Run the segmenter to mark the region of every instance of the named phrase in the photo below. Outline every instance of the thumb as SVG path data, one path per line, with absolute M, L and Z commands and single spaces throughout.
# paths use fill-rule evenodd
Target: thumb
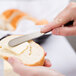
M 76 35 L 76 31 L 75 33 L 76 29 L 76 27 L 60 27 L 58 28 L 57 28 L 53 30 L 52 29 L 52 33 L 55 35 L 59 35 L 66 36 Z

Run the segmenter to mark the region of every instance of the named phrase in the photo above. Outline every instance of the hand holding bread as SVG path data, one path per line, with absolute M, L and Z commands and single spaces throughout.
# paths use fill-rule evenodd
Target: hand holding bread
M 39 66 L 32 67 L 24 66 L 18 59 L 11 57 L 8 59 L 8 62 L 13 66 L 13 70 L 21 76 L 63 76 L 63 75 L 59 73 L 54 70 L 51 69 L 47 67 Z M 48 64 L 46 66 L 50 64 L 51 63 L 47 60 L 46 59 L 45 64 Z

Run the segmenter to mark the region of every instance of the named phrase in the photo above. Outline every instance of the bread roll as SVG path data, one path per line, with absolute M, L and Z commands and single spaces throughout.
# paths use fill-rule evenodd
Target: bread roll
M 19 10 L 15 9 L 9 9 L 5 11 L 1 14 L 7 19 L 8 19 L 14 14 L 20 12 Z
M 2 30 L 6 30 L 7 19 L 2 15 L 0 15 L 0 29 Z
M 40 66 L 44 64 L 44 59 L 45 57 L 43 48 L 33 41 L 32 40 L 27 42 L 25 42 L 15 47 L 10 47 L 8 44 L 9 41 L 14 38 L 18 37 L 18 35 L 11 35 L 13 36 L 9 36 L 0 41 L 0 48 L 1 46 L 0 51 L 0 57 L 1 57 L 6 60 L 8 60 L 8 57 L 12 57 L 10 56 L 17 57 L 24 65 L 33 66 Z
M 16 29 L 18 25 L 18 23 L 21 23 L 19 22 L 23 20 L 23 19 L 27 20 L 31 20 L 32 21 L 37 25 L 43 25 L 48 24 L 48 21 L 44 19 L 43 20 L 39 20 L 35 18 L 32 17 L 26 13 L 23 12 L 17 9 L 11 9 L 4 11 L 1 16 L 0 19 L 1 21 L 2 19 L 2 23 L 0 20 L 0 29 L 6 30 L 4 29 L 9 30 L 11 31 L 16 30 Z M 6 22 L 6 23 L 5 24 L 5 22 Z M 25 22 L 25 24 L 26 24 L 26 23 Z M 3 27 L 3 25 L 4 25 L 4 26 Z
M 16 20 L 15 22 L 16 18 L 13 22 L 13 20 L 16 16 L 17 17 L 18 14 L 23 14 L 25 17 L 27 14 L 20 11 L 21 10 L 14 9 L 10 9 L 5 11 L 1 14 L 7 19 L 8 22 L 6 26 L 6 29 L 11 31 L 15 30 L 17 25 L 16 24 Z M 20 19 L 18 18 L 17 18 L 18 20 Z M 11 23 L 12 22 L 14 23 Z

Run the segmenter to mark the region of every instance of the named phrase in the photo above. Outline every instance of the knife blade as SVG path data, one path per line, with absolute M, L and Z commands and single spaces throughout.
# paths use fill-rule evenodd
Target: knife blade
M 39 37 L 44 35 L 44 33 L 40 33 L 39 31 L 37 32 L 36 32 L 29 34 L 18 37 L 13 39 L 8 42 L 8 45 L 12 47 L 14 47 L 25 42 L 26 41 L 28 41 Z

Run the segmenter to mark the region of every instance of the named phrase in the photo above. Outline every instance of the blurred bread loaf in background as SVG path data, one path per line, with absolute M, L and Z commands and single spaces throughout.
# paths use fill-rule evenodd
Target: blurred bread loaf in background
M 7 30 L 12 31 L 16 29 L 19 24 L 22 20 L 29 20 L 33 21 L 36 25 L 43 25 L 48 24 L 48 21 L 44 19 L 40 20 L 37 19 L 33 17 L 28 14 L 16 9 L 9 9 L 5 11 L 0 15 L 0 29 L 5 30 Z M 26 24 L 26 23 L 25 22 L 25 24 Z

